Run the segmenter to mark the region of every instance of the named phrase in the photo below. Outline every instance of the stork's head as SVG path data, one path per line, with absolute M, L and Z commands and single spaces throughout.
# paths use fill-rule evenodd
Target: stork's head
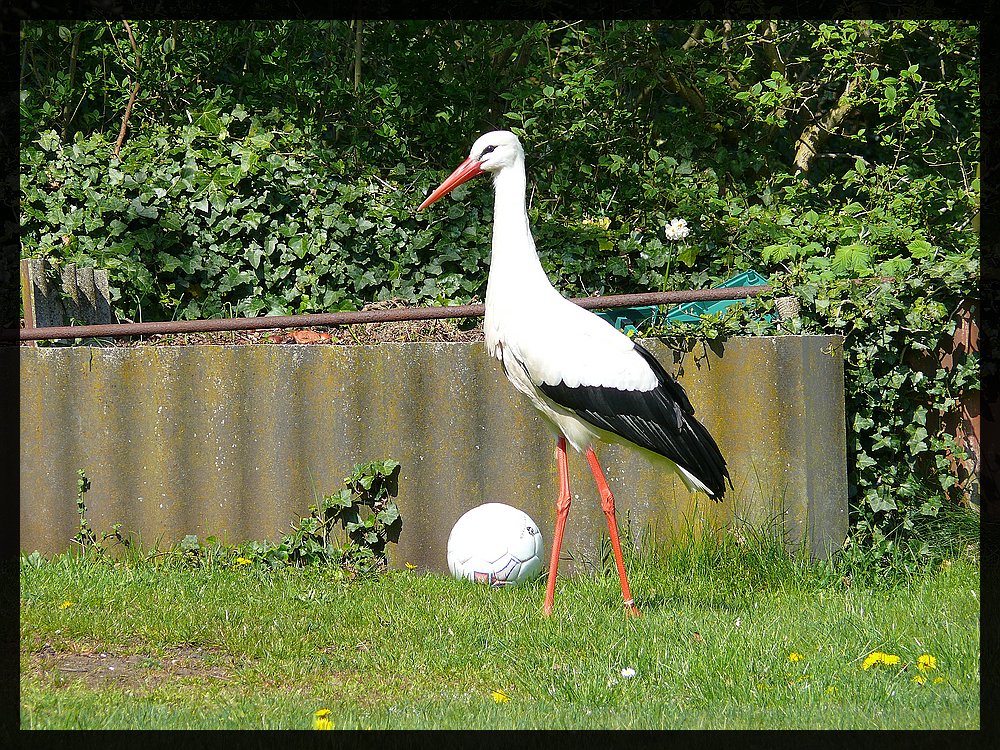
M 435 202 L 461 184 L 484 172 L 496 174 L 503 169 L 523 159 L 524 152 L 517 136 L 509 131 L 500 130 L 487 133 L 476 140 L 467 159 L 434 191 L 428 196 L 418 208 L 420 210 Z
M 469 159 L 478 161 L 481 170 L 495 173 L 501 169 L 511 165 L 518 159 L 523 159 L 524 153 L 518 137 L 510 131 L 500 130 L 484 134 L 474 143 L 469 155 Z

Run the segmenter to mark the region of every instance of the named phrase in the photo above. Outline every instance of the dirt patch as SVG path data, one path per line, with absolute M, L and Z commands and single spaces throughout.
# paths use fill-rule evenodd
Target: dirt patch
M 69 651 L 56 651 L 51 645 L 47 644 L 29 656 L 29 665 L 33 671 L 50 676 L 56 685 L 82 681 L 89 688 L 99 688 L 111 686 L 152 688 L 177 678 L 194 678 L 228 681 L 231 676 L 231 665 L 221 652 L 194 646 L 183 646 L 164 648 L 158 653 L 139 653 L 119 654 L 109 650 L 76 649 Z

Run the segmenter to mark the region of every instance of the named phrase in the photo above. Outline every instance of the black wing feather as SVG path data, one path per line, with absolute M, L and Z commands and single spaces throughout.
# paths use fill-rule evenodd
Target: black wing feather
M 658 379 L 658 386 L 651 391 L 624 390 L 603 386 L 586 386 L 570 387 L 561 382 L 557 385 L 539 384 L 539 390 L 559 405 L 572 410 L 583 419 L 597 427 L 614 433 L 645 449 L 666 457 L 695 476 L 710 489 L 715 500 L 721 500 L 725 493 L 725 482 L 730 479 L 725 460 L 711 434 L 693 415 L 694 411 L 683 388 L 646 349 L 633 341 L 636 350 L 648 363 Z

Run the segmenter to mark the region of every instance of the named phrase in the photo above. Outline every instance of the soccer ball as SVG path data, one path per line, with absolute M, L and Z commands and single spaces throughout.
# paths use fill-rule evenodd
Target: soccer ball
M 447 560 L 452 575 L 457 578 L 486 583 L 493 586 L 524 584 L 536 577 L 541 570 L 543 545 L 541 533 L 532 519 L 523 511 L 502 503 L 487 503 L 469 510 L 455 523 L 448 541 Z

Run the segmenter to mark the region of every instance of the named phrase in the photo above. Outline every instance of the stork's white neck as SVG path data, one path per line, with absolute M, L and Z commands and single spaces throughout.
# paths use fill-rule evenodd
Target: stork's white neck
M 499 344 L 524 336 L 531 328 L 542 324 L 547 315 L 547 305 L 559 305 L 563 301 L 548 279 L 540 263 L 531 234 L 526 208 L 526 180 L 523 159 L 517 159 L 514 163 L 498 172 L 494 178 L 495 198 L 491 262 L 485 304 L 484 328 L 486 348 L 491 355 L 502 359 L 502 348 Z
M 494 178 L 495 197 L 491 263 L 487 291 L 487 316 L 492 308 L 508 299 L 517 302 L 530 302 L 533 297 L 550 291 L 554 291 L 540 263 L 530 230 L 526 207 L 526 180 L 523 160 L 518 161 L 497 173 Z

